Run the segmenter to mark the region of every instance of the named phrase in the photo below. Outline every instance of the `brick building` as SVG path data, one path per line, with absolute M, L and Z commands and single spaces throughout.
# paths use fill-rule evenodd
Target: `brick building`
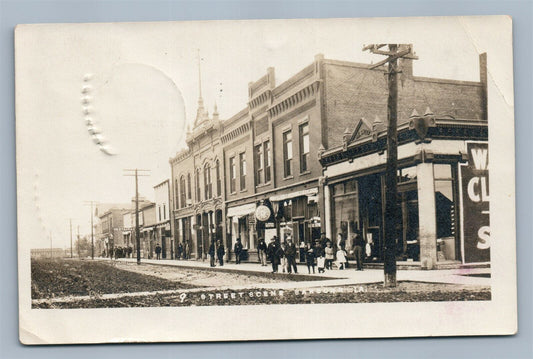
M 160 244 L 162 248 L 162 259 L 171 259 L 174 255 L 174 241 L 170 234 L 170 194 L 169 181 L 168 179 L 154 186 L 155 202 L 156 217 L 155 238 L 156 242 Z
M 98 204 L 96 210 L 96 214 L 98 218 L 95 234 L 95 256 L 99 256 L 102 255 L 107 257 L 111 255 L 115 247 L 125 247 L 123 231 L 124 224 L 123 221 L 123 215 L 131 210 L 129 204 Z
M 192 258 L 205 258 L 206 246 L 213 237 L 222 238 L 226 248 L 231 248 L 239 237 L 251 260 L 257 260 L 257 238 L 264 237 L 267 241 L 275 235 L 282 239 L 291 236 L 296 243 L 313 241 L 324 229 L 330 238 L 339 233 L 349 237 L 355 229 L 362 229 L 360 214 L 351 206 L 344 208 L 340 201 L 335 205 L 331 192 L 334 181 L 347 180 L 358 173 L 348 170 L 331 174 L 330 164 L 355 162 L 356 155 L 343 154 L 364 138 L 382 146 L 387 112 L 387 90 L 383 66 L 372 70 L 369 65 L 325 59 L 322 55 L 317 55 L 312 63 L 281 84 L 276 84 L 274 68 L 269 68 L 264 76 L 248 85 L 248 105 L 229 119 L 219 120 L 216 110 L 211 119 L 205 112 L 201 95 L 194 127 L 187 135 L 187 149 L 170 159 L 172 174 L 174 239 L 178 242 L 190 241 Z M 486 88 L 483 82 L 470 82 L 413 77 L 412 60 L 401 60 L 402 74 L 400 84 L 398 113 L 401 126 L 407 126 L 414 108 L 422 112 L 429 106 L 439 119 L 447 119 L 451 128 L 460 119 L 469 119 L 480 132 L 465 130 L 462 139 L 481 138 L 486 131 Z M 335 211 L 350 218 L 334 217 Z M 364 146 L 355 152 L 366 150 L 366 141 Z M 362 160 L 358 164 L 363 167 L 367 164 Z M 209 189 L 215 183 L 218 190 Z

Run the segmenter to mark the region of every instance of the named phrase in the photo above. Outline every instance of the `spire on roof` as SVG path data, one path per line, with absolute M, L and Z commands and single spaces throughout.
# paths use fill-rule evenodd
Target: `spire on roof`
M 199 92 L 198 105 L 196 118 L 194 123 L 194 127 L 198 126 L 201 123 L 205 120 L 206 120 L 208 116 L 205 110 L 202 95 L 201 73 L 201 64 L 200 49 L 197 49 L 198 55 L 198 80 Z

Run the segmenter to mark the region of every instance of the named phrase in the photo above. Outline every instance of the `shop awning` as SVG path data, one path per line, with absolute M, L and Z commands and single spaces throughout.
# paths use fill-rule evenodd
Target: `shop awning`
M 313 196 L 317 194 L 319 189 L 315 187 L 310 189 L 302 190 L 294 192 L 272 196 L 270 198 L 271 201 L 282 201 L 298 197 L 305 196 Z
M 256 207 L 256 203 L 251 203 L 249 204 L 233 207 L 228 208 L 227 213 L 227 217 L 241 217 L 255 212 Z

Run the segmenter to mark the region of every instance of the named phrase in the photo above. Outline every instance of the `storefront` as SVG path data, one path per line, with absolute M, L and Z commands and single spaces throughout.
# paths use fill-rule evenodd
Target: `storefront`
M 489 262 L 490 258 L 489 239 L 488 149 L 487 142 L 478 140 L 486 137 L 486 123 L 472 122 L 454 123 L 452 128 L 449 119 L 440 123 L 437 119 L 433 138 L 427 138 L 423 141 L 406 126 L 399 129 L 398 166 L 397 179 L 398 187 L 396 229 L 396 258 L 398 262 L 409 262 L 424 269 L 434 269 L 441 265 Z M 359 230 L 370 245 L 370 253 L 365 260 L 373 262 L 383 262 L 385 208 L 385 175 L 386 155 L 383 149 L 385 142 L 373 139 L 362 139 L 341 149 L 322 154 L 321 160 L 325 166 L 324 194 L 327 217 L 327 234 L 335 238 L 343 237 L 348 255 L 353 258 L 353 237 Z M 466 133 L 476 141 L 464 140 Z
M 276 227 L 276 234 L 282 241 L 286 239 L 290 236 L 297 245 L 300 243 L 309 243 L 320 237 L 320 221 L 318 201 L 318 187 L 310 188 L 272 196 L 269 199 L 272 205 Z M 270 239 L 265 232 L 266 240 Z M 268 233 L 274 233 L 273 230 Z
M 237 239 L 240 238 L 244 250 L 245 250 L 250 254 L 256 251 L 258 239 L 257 241 L 256 220 L 255 218 L 256 202 L 246 204 L 232 207 L 228 207 L 226 216 L 227 218 L 226 227 L 227 233 L 227 245 L 233 254 L 233 249 Z M 229 257 L 233 258 L 233 255 Z

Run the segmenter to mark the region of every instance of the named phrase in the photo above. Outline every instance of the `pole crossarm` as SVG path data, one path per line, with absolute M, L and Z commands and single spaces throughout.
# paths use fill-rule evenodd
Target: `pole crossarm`
M 399 58 L 418 59 L 418 57 L 412 51 L 411 45 L 409 45 L 404 49 L 397 51 L 386 51 L 378 50 L 378 45 L 368 45 L 363 48 L 363 51 L 369 50 L 374 54 L 385 55 L 389 57 L 383 60 L 382 60 L 375 64 L 369 66 L 370 69 L 373 69 L 395 60 Z

